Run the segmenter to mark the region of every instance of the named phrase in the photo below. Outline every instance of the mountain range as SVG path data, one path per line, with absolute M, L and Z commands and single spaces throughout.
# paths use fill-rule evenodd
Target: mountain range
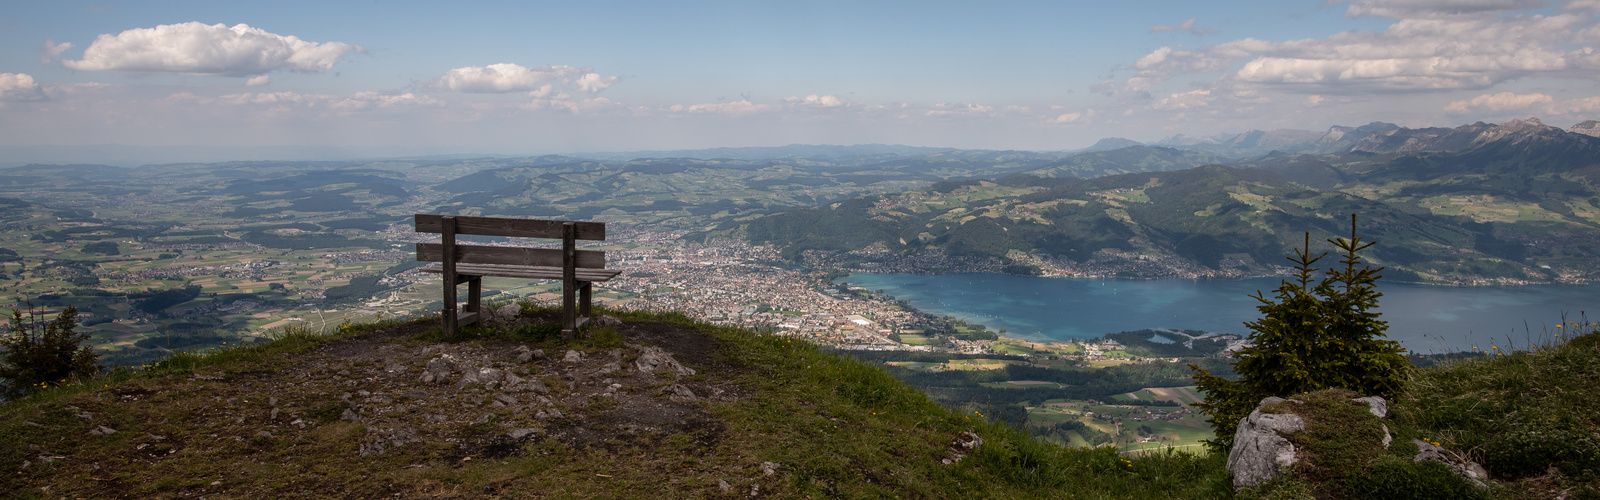
M 861 269 L 924 272 L 1003 269 L 1013 272 L 1079 275 L 1238 277 L 1282 272 L 1283 257 L 1310 232 L 1314 248 L 1327 249 L 1326 239 L 1349 235 L 1349 214 L 1358 214 L 1361 235 L 1382 242 L 1367 255 L 1397 279 L 1441 283 L 1506 283 L 1580 281 L 1594 277 L 1600 259 L 1600 138 L 1580 132 L 1596 129 L 1594 121 L 1564 131 L 1532 119 L 1496 124 L 1476 123 L 1453 128 L 1411 129 L 1378 123 L 1353 128 L 1335 127 L 1320 137 L 1278 130 L 1190 142 L 1182 147 L 1138 146 L 1083 153 L 1048 166 L 982 179 L 940 183 L 921 190 L 859 198 L 722 225 L 724 231 L 742 231 L 752 242 L 777 244 L 790 258 L 829 258 Z M 1225 156 L 1267 144 L 1304 149 L 1229 160 Z M 1128 172 L 1102 176 L 1084 174 L 1118 169 Z

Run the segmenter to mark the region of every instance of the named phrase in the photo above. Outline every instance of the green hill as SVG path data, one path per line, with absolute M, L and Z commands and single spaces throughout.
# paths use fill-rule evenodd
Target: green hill
M 292 332 L 271 343 L 177 355 L 154 366 L 63 386 L 0 406 L 0 468 L 0 488 L 14 498 L 341 497 L 743 497 L 1234 498 L 1221 458 L 1175 453 L 1121 456 L 1111 448 L 1070 448 L 1032 439 L 983 415 L 944 408 L 875 367 L 789 339 L 697 323 L 677 314 L 619 314 L 622 323 L 570 344 L 558 340 L 554 311 L 525 309 L 514 329 L 477 330 L 460 339 L 442 339 L 431 321 L 345 326 L 328 336 Z M 1572 322 L 1568 338 L 1552 337 L 1535 349 L 1423 370 L 1413 390 L 1391 402 L 1398 437 L 1432 439 L 1488 466 L 1494 483 L 1484 493 L 1496 498 L 1589 498 L 1600 494 L 1599 444 L 1589 402 L 1599 396 L 1600 336 L 1584 335 L 1595 327 Z M 1379 496 L 1406 490 L 1407 469 L 1396 462 L 1362 485 Z M 1319 489 L 1284 480 L 1268 491 L 1243 491 L 1243 497 Z
M 1467 284 L 1583 281 L 1594 277 L 1600 249 L 1600 139 L 1520 122 L 1506 125 L 1499 138 L 1458 152 L 1376 153 L 1354 152 L 1337 155 L 1271 155 L 1230 166 L 1212 165 L 1177 171 L 1132 173 L 1088 179 L 1059 177 L 1051 167 L 987 180 L 937 183 L 926 189 L 846 200 L 823 206 L 722 223 L 720 230 L 743 233 L 751 242 L 776 244 L 791 259 L 815 250 L 822 262 L 890 272 L 931 272 L 973 270 L 1072 275 L 1151 277 L 1237 277 L 1277 273 L 1284 256 L 1309 228 L 1315 243 L 1337 235 L 1349 213 L 1360 213 L 1364 231 L 1381 242 L 1371 255 L 1396 280 Z
M 439 340 L 431 322 L 347 326 L 331 337 L 294 333 L 272 343 L 178 356 L 151 368 L 57 389 L 0 407 L 0 489 L 25 498 L 88 497 L 456 497 L 698 497 L 741 496 L 1075 498 L 1200 496 L 1226 483 L 1216 461 L 1182 454 L 1125 459 L 1110 449 L 1071 449 L 1042 443 L 977 415 L 944 408 L 878 369 L 800 342 L 690 322 L 681 315 L 621 315 L 622 325 L 570 346 L 551 338 L 551 311 L 535 312 L 516 333 L 487 333 L 457 341 Z M 655 355 L 646 346 L 659 347 L 694 373 L 637 369 Z M 458 365 L 438 383 L 422 382 L 422 375 L 447 363 Z M 518 348 L 538 348 L 549 354 L 518 361 Z M 983 443 L 968 450 L 966 432 L 973 432 Z

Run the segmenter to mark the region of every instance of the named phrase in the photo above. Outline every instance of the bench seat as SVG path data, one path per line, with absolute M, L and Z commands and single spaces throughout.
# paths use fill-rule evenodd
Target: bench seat
M 455 272 L 460 275 L 487 276 L 563 280 L 563 268 L 559 267 L 457 263 Z M 578 281 L 595 282 L 607 281 L 620 274 L 622 270 L 605 269 L 575 268 L 575 277 Z M 431 263 L 420 268 L 420 272 L 439 274 L 443 273 L 442 263 Z

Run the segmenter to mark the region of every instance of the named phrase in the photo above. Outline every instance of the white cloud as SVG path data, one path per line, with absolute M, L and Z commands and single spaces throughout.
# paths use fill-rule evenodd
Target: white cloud
M 1217 32 L 1215 28 L 1197 26 L 1197 18 L 1191 18 L 1178 25 L 1157 25 L 1150 28 L 1149 33 L 1178 32 L 1186 32 L 1197 35 L 1206 35 L 1213 34 Z
M 596 73 L 586 73 L 576 79 L 574 85 L 581 91 L 591 93 L 597 93 L 613 85 L 618 82 L 620 78 L 616 76 L 604 77 Z
M 598 93 L 621 80 L 616 76 L 605 77 L 593 72 L 592 68 L 558 65 L 530 68 L 511 63 L 499 63 L 485 66 L 471 66 L 451 69 L 433 84 L 438 87 L 465 93 L 497 93 L 528 92 L 531 97 L 539 98 L 548 97 L 558 89 L 553 84 L 558 84 L 563 88 L 591 94 Z
M 708 103 L 688 105 L 673 105 L 667 108 L 670 112 L 677 113 L 715 115 L 722 115 L 741 116 L 769 112 L 778 110 L 779 106 L 768 104 L 762 104 L 754 103 L 747 99 L 742 99 L 738 101 L 719 103 Z
M 1600 27 L 1583 14 L 1509 16 L 1487 11 L 1524 5 L 1517 2 L 1444 2 L 1417 0 L 1384 2 L 1385 8 L 1432 12 L 1466 12 L 1453 15 L 1400 19 L 1381 31 L 1349 31 L 1322 38 L 1276 42 L 1247 38 L 1189 51 L 1164 46 L 1141 57 L 1130 66 L 1136 73 L 1121 82 L 1110 81 L 1096 86 L 1096 91 L 1109 95 L 1128 94 L 1147 97 L 1153 88 L 1182 74 L 1218 73 L 1217 84 L 1237 83 L 1297 92 L 1342 95 L 1457 89 L 1484 89 L 1512 79 L 1535 76 L 1600 77 L 1600 53 L 1589 47 L 1575 47 L 1574 40 L 1600 39 Z M 1377 4 L 1363 3 L 1364 8 L 1377 8 Z
M 1208 106 L 1218 98 L 1209 89 L 1200 89 L 1187 92 L 1171 94 L 1170 96 L 1155 103 L 1153 108 L 1161 110 L 1186 110 Z
M 1584 10 L 1600 12 L 1600 0 L 1570 0 L 1564 7 L 1570 10 Z
M 71 49 L 74 45 L 69 42 L 61 42 L 57 43 L 47 38 L 40 50 L 40 60 L 41 64 L 49 64 L 67 50 Z
M 1548 108 L 1550 113 L 1565 115 L 1584 115 L 1585 118 L 1589 118 L 1593 115 L 1600 112 L 1600 97 L 1590 97 L 1586 98 L 1573 99 L 1551 104 Z
M 245 84 L 247 86 L 257 86 L 264 85 L 270 82 L 270 75 L 259 75 L 248 79 Z
M 345 111 L 353 111 L 377 108 L 389 108 L 406 106 L 429 107 L 443 106 L 444 102 L 425 95 L 418 96 L 412 93 L 396 94 L 381 94 L 377 92 L 366 91 L 356 93 L 349 97 L 332 104 L 333 108 Z
M 308 112 L 314 114 L 330 111 L 339 114 L 380 109 L 410 107 L 421 108 L 444 106 L 444 102 L 426 95 L 418 95 L 413 93 L 391 94 L 369 91 L 358 92 L 346 97 L 324 94 L 314 94 L 289 91 L 275 92 L 249 92 L 223 95 L 214 97 L 199 96 L 189 92 L 180 92 L 168 96 L 165 101 L 176 104 L 209 106 L 226 106 L 256 108 L 272 112 Z
M 1394 18 L 1427 17 L 1534 9 L 1542 7 L 1543 0 L 1351 0 L 1345 14 L 1351 17 L 1365 17 L 1369 16 Z M 1347 3 L 1342 1 L 1329 3 Z
M 0 103 L 9 101 L 13 102 L 22 101 L 40 101 L 48 99 L 41 86 L 35 81 L 31 75 L 20 73 L 0 73 Z
M 933 117 L 958 117 L 991 116 L 994 112 L 994 107 L 985 105 L 960 103 L 938 103 L 928 110 L 923 112 L 924 116 Z
M 832 95 L 825 95 L 812 94 L 802 97 L 789 97 L 784 100 L 789 104 L 809 107 L 824 108 L 835 108 L 848 106 L 850 103 L 842 98 Z
M 1520 95 L 1509 92 L 1503 92 L 1496 94 L 1485 94 L 1477 96 L 1469 100 L 1456 100 L 1445 106 L 1444 110 L 1453 113 L 1466 113 L 1473 110 L 1485 110 L 1497 112 L 1511 110 L 1523 110 L 1531 108 L 1537 105 L 1547 105 L 1555 101 L 1552 96 L 1539 93 Z
M 308 42 L 293 36 L 279 35 L 243 24 L 228 27 L 222 24 L 208 25 L 198 22 L 126 30 L 116 35 L 102 34 L 84 51 L 83 59 L 61 61 L 66 68 L 80 70 L 137 73 L 168 73 L 240 77 L 259 75 L 279 70 L 288 70 L 313 72 L 331 69 L 344 55 L 366 51 L 362 46 L 338 42 Z

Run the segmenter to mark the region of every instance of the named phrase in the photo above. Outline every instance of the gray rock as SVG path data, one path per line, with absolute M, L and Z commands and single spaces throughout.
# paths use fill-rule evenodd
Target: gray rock
M 352 421 L 359 421 L 359 416 L 351 409 L 347 408 L 341 415 L 341 420 Z
M 595 326 L 603 328 L 616 328 L 622 326 L 622 323 L 619 319 L 609 315 L 598 315 L 592 318 L 592 321 Z
M 411 443 L 423 441 L 416 431 L 408 426 L 403 426 L 396 428 L 369 428 L 366 442 L 361 445 L 359 449 L 360 455 L 364 457 L 380 454 L 389 449 Z
M 1382 429 L 1384 434 L 1383 438 L 1381 442 L 1383 447 L 1388 450 L 1393 440 L 1393 436 L 1391 432 L 1388 428 L 1386 424 L 1381 424 Z
M 720 479 L 718 481 L 718 486 L 723 492 L 731 491 L 732 487 L 726 480 Z
M 597 375 L 605 375 L 613 373 L 621 370 L 621 365 L 617 362 L 612 362 L 603 366 L 597 373 Z
M 777 470 L 781 469 L 781 465 L 777 463 L 768 461 L 769 462 L 762 462 L 760 466 L 765 476 L 771 476 L 775 474 Z
M 1263 413 L 1261 407 L 1286 400 L 1270 397 L 1263 400 L 1253 412 L 1240 422 L 1234 438 L 1234 447 L 1228 458 L 1227 467 L 1233 477 L 1234 486 L 1240 488 L 1258 486 L 1276 477 L 1282 468 L 1292 465 L 1296 462 L 1295 446 L 1282 436 L 1305 430 L 1305 422 L 1298 415 Z
M 108 435 L 115 434 L 117 431 L 111 428 L 104 426 L 98 426 L 89 432 L 89 434 L 94 435 Z
M 1354 401 L 1365 403 L 1369 407 L 1369 411 L 1375 416 L 1379 418 L 1386 418 L 1387 412 L 1387 405 L 1384 398 L 1377 396 L 1370 396 L 1368 397 L 1356 398 Z
M 532 428 L 521 428 L 510 431 L 506 434 L 510 439 L 519 440 L 531 436 L 540 432 L 540 429 Z
M 498 320 L 500 326 L 509 326 L 515 324 L 521 313 L 521 306 L 516 304 L 507 304 L 495 309 L 495 319 Z
M 1417 439 L 1412 439 L 1413 443 L 1417 446 L 1419 451 L 1414 458 L 1415 462 L 1430 460 L 1436 461 L 1446 464 L 1457 474 L 1467 479 L 1480 488 L 1487 488 L 1488 473 L 1481 465 L 1450 452 L 1442 447 Z
M 549 389 L 542 380 L 535 378 L 529 380 L 525 386 L 533 392 L 540 394 L 549 394 Z
M 494 397 L 498 401 L 506 405 L 514 405 L 518 404 L 518 400 L 514 397 L 510 395 L 506 394 L 501 394 Z
M 456 359 L 451 354 L 443 354 L 445 355 L 429 360 L 425 366 L 425 372 L 421 379 L 426 383 L 442 383 L 446 381 L 449 376 L 460 368 Z
M 644 347 L 635 362 L 635 368 L 641 372 L 650 373 L 655 373 L 659 370 L 667 370 L 679 376 L 691 376 L 695 374 L 694 370 L 682 365 L 674 359 L 670 353 L 658 347 Z
M 683 402 L 684 401 L 696 401 L 698 398 L 692 390 L 682 385 L 675 384 L 668 387 L 666 392 L 671 400 Z
M 979 448 L 983 443 L 981 437 L 970 431 L 964 431 L 957 435 L 950 445 L 946 456 L 941 459 L 941 463 L 948 465 L 956 463 L 962 460 L 966 455 Z
M 266 439 L 271 439 L 274 437 L 273 434 L 268 431 L 263 430 L 257 433 L 256 436 Z
M 484 383 L 501 381 L 505 375 L 503 371 L 492 368 L 484 367 L 479 369 L 477 375 L 478 380 Z
M 562 418 L 562 413 L 557 409 L 551 408 L 546 410 L 540 410 L 535 413 L 535 418 L 541 420 L 558 418 Z
M 573 350 L 568 350 L 563 358 L 563 362 L 571 364 L 581 362 L 583 359 L 583 355 L 581 352 Z
M 511 352 L 511 356 L 519 362 L 525 363 L 531 361 L 534 357 L 533 352 L 534 351 L 527 346 L 523 345 L 524 346 L 519 346 Z

